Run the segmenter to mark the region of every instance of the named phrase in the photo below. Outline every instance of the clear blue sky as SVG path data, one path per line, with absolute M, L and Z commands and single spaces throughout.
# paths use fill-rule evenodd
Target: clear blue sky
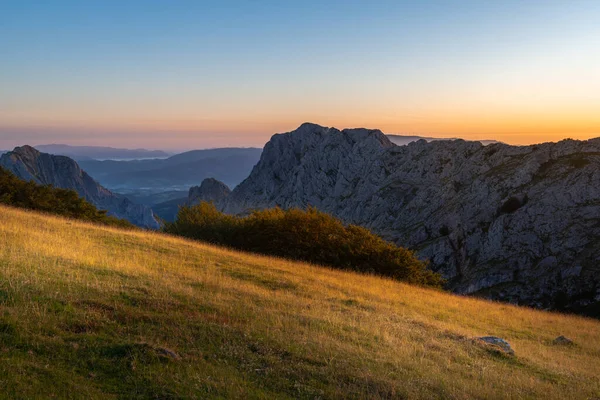
M 600 135 L 600 1 L 302 1 L 0 1 L 0 149 L 18 144 L 60 142 L 160 148 L 191 148 L 234 145 L 261 145 L 275 132 L 289 130 L 306 121 L 341 127 L 364 126 L 381 128 L 388 132 L 473 138 L 493 138 L 518 143 Z

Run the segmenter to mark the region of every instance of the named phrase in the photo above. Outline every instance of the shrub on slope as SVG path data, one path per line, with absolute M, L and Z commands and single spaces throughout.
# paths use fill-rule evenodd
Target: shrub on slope
M 106 215 L 106 211 L 97 209 L 94 205 L 79 197 L 75 191 L 56 188 L 49 186 L 41 186 L 34 183 L 21 180 L 7 170 L 0 168 L 0 204 L 3 204 L 15 207 L 45 212 L 79 220 L 122 227 L 134 227 L 129 222 Z
M 427 269 L 425 263 L 421 261 L 410 251 L 388 242 L 364 228 L 353 225 L 345 225 L 339 220 L 314 208 L 283 210 L 279 208 L 256 211 L 245 217 L 232 216 L 219 212 L 213 204 L 204 202 L 194 206 L 181 207 L 176 221 L 166 225 L 164 229 L 168 233 L 226 246 L 241 250 L 299 260 L 344 269 L 354 270 L 387 276 L 411 283 L 429 286 L 441 287 L 442 280 L 439 275 Z

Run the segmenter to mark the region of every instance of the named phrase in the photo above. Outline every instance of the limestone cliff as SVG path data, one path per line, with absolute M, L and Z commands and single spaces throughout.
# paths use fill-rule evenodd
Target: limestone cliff
M 0 157 L 0 166 L 12 172 L 21 179 L 34 182 L 41 185 L 51 185 L 58 188 L 72 189 L 99 209 L 107 210 L 109 215 L 128 220 L 138 226 L 154 229 L 159 228 L 159 224 L 155 218 L 150 208 L 146 206 L 135 204 L 125 197 L 113 193 L 99 184 L 83 170 L 79 166 L 75 161 L 65 156 L 58 156 L 42 153 L 30 146 L 16 147 L 12 152 L 8 152 Z
M 449 280 L 448 287 L 458 293 L 474 294 L 538 307 L 579 310 L 600 305 L 600 139 L 584 141 L 567 140 L 530 146 L 488 145 L 460 140 L 427 142 L 423 140 L 397 147 L 381 131 L 361 129 L 338 130 L 305 123 L 294 132 L 275 135 L 265 147 L 261 159 L 247 179 L 218 205 L 228 213 L 241 213 L 249 209 L 272 207 L 314 206 L 352 223 L 363 225 L 399 244 L 416 250 L 421 257 L 430 260 L 432 269 L 439 271 Z

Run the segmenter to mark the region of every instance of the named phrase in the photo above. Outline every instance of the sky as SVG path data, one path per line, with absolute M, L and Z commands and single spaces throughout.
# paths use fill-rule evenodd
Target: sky
M 23 144 L 61 143 L 174 150 L 230 146 L 262 146 L 274 133 L 291 131 L 306 121 L 339 128 L 361 127 L 378 128 L 387 133 L 473 139 L 494 139 L 519 145 L 572 138 L 583 139 L 600 136 L 600 0 L 386 1 L 323 0 L 285 1 L 186 1 L 168 0 L 0 1 L 0 150 Z

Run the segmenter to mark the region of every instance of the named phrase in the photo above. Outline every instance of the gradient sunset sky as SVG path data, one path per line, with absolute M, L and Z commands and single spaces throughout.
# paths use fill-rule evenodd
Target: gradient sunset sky
M 431 1 L 165 1 L 0 1 L 0 150 L 23 144 L 62 143 L 174 149 L 204 148 L 222 146 L 262 146 L 273 133 L 292 130 L 306 120 L 328 126 L 378 128 L 389 133 L 472 139 L 494 139 L 516 144 L 600 136 L 600 1 L 561 0 Z

